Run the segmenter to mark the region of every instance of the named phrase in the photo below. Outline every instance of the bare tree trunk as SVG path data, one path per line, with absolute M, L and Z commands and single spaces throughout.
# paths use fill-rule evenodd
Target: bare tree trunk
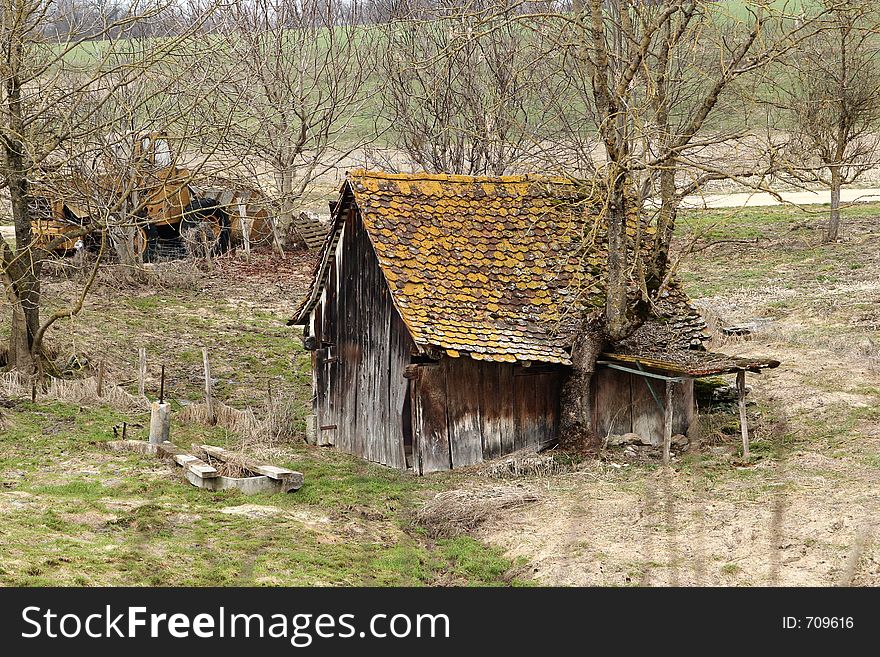
M 596 442 L 596 438 L 593 425 L 592 390 L 591 384 L 597 360 L 605 345 L 607 338 L 600 319 L 589 318 L 583 322 L 572 346 L 572 368 L 563 385 L 561 393 L 560 413 L 560 443 L 567 447 L 587 447 Z
M 835 165 L 830 167 L 831 179 L 831 205 L 829 222 L 826 237 L 826 242 L 832 242 L 838 240 L 840 220 L 840 199 L 842 183 L 841 175 L 839 166 Z
M 281 198 L 281 210 L 279 216 L 273 224 L 273 245 L 280 255 L 284 255 L 279 234 L 286 235 L 294 223 L 293 216 L 293 175 L 289 170 L 282 168 L 275 173 L 278 192 Z
M 12 368 L 28 374 L 35 372 L 37 354 L 33 353 L 34 339 L 40 327 L 40 276 L 42 264 L 41 254 L 34 244 L 29 209 L 28 186 L 26 175 L 25 160 L 20 148 L 21 144 L 14 141 L 6 144 L 7 177 L 15 227 L 16 243 L 14 262 L 7 261 L 4 266 L 6 272 L 7 294 L 10 298 L 13 312 L 10 336 L 8 361 Z
M 622 175 L 618 174 L 612 182 L 612 186 L 607 214 L 608 220 L 608 269 L 606 305 L 606 323 L 608 334 L 612 341 L 619 340 L 625 337 L 628 328 L 627 315 L 627 281 L 628 251 L 626 230 L 627 224 L 627 206 Z
M 39 330 L 40 284 L 41 257 L 33 242 L 33 233 L 31 224 L 28 183 L 28 161 L 25 147 L 21 140 L 25 134 L 21 91 L 22 85 L 18 72 L 23 60 L 23 43 L 14 40 L 8 46 L 6 61 L 10 71 L 5 81 L 5 100 L 3 109 L 8 127 L 2 137 L 5 172 L 5 181 L 8 187 L 15 229 L 16 245 L 14 259 L 10 249 L 4 249 L 3 256 L 4 281 L 13 309 L 8 361 L 13 368 L 31 375 L 36 369 L 35 355 L 32 349 L 35 336 Z
M 660 190 L 661 202 L 657 222 L 657 228 L 652 257 L 648 265 L 647 287 L 652 292 L 658 289 L 665 277 L 667 270 L 672 238 L 674 234 L 677 215 L 677 205 L 675 181 L 675 159 L 663 163 L 660 173 Z

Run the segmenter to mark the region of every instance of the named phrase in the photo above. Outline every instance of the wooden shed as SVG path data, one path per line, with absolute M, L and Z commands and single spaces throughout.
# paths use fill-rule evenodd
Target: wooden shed
M 481 177 L 353 171 L 344 183 L 308 294 L 289 323 L 304 326 L 304 344 L 313 351 L 314 440 L 379 463 L 424 473 L 466 466 L 526 448 L 541 448 L 557 441 L 560 387 L 569 368 L 574 325 L 583 312 L 604 304 L 605 236 L 596 206 L 582 186 L 565 179 L 534 176 Z M 665 411 L 663 395 L 652 388 L 660 380 L 672 381 L 675 431 L 685 432 L 694 410 L 692 378 L 718 372 L 758 370 L 776 361 L 745 361 L 703 351 L 705 325 L 678 286 L 672 285 L 656 302 L 652 317 L 633 336 L 602 357 L 593 387 L 594 428 L 600 433 L 639 432 L 653 441 L 662 440 Z

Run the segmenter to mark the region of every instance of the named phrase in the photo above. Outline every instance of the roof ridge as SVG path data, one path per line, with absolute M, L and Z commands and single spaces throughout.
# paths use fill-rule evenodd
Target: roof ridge
M 418 172 L 414 173 L 397 173 L 375 170 L 353 169 L 346 172 L 346 179 L 359 178 L 375 178 L 391 180 L 418 181 L 422 180 L 465 183 L 469 182 L 490 183 L 499 184 L 533 182 L 574 185 L 574 179 L 561 176 L 555 176 L 534 173 L 511 175 L 477 175 Z

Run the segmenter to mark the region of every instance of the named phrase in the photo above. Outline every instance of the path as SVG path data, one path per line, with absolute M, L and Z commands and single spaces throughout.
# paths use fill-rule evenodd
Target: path
M 781 204 L 779 200 L 769 193 L 745 192 L 741 193 L 708 194 L 703 196 L 686 196 L 681 205 L 686 208 L 723 208 L 772 206 Z M 779 194 L 784 202 L 798 205 L 825 204 L 829 203 L 830 192 L 826 190 L 809 191 L 785 192 Z M 880 189 L 876 188 L 869 189 L 844 189 L 841 193 L 841 203 L 880 201 Z

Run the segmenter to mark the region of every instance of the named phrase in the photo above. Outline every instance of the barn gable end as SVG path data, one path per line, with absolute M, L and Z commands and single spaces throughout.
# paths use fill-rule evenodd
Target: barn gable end
M 413 344 L 392 302 L 372 246 L 355 207 L 342 207 L 334 250 L 327 259 L 321 293 L 309 314 L 309 331 L 314 342 L 313 365 L 314 409 L 317 415 L 318 444 L 334 445 L 345 451 L 378 463 L 398 468 L 406 468 L 403 435 L 404 396 L 406 385 L 404 374 Z

